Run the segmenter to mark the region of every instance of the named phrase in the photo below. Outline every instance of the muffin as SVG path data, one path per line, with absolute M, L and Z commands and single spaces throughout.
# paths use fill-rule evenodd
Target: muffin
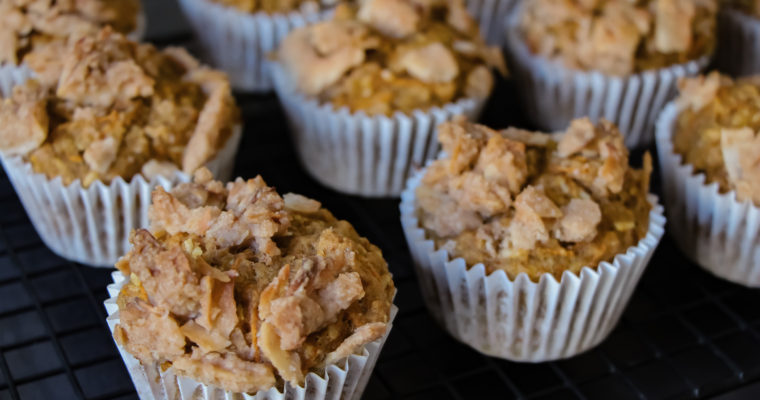
M 672 233 L 680 248 L 695 262 L 715 275 L 743 285 L 755 287 L 760 286 L 760 207 L 760 141 L 756 138 L 760 125 L 757 116 L 760 111 L 760 80 L 756 77 L 734 80 L 714 72 L 708 75 L 685 80 L 680 85 L 681 95 L 663 111 L 657 125 L 657 143 L 665 192 L 666 207 L 672 222 Z
M 520 0 L 465 0 L 469 12 L 475 18 L 479 25 L 481 34 L 485 39 L 488 44 L 503 47 L 506 43 L 506 37 L 505 30 L 509 16 L 519 8 Z
M 0 88 L 7 93 L 11 89 L 13 82 L 12 73 L 18 69 L 33 65 L 47 69 L 61 67 L 59 58 L 40 59 L 36 52 L 41 49 L 43 54 L 51 54 L 51 47 L 61 51 L 66 45 L 67 39 L 89 34 L 95 34 L 103 27 L 108 25 L 118 32 L 132 35 L 138 40 L 144 29 L 144 18 L 140 13 L 140 0 L 94 0 L 60 1 L 39 0 L 25 1 L 1 0 L 0 5 Z
M 521 13 L 516 13 L 510 22 L 508 44 L 520 91 L 525 100 L 527 110 L 534 123 L 546 129 L 561 130 L 571 119 L 587 116 L 594 120 L 604 117 L 619 126 L 629 147 L 645 146 L 651 142 L 656 115 L 673 94 L 679 77 L 695 75 L 707 65 L 716 42 L 716 19 L 717 5 L 714 0 L 649 0 L 638 2 L 622 0 L 575 2 L 560 0 L 525 0 Z
M 113 296 L 106 304 L 113 334 L 141 397 L 172 398 L 167 393 L 180 392 L 179 399 L 215 398 L 224 391 L 230 396 L 268 392 L 269 398 L 299 398 L 308 392 L 307 398 L 359 398 L 367 381 L 360 378 L 369 374 L 391 326 L 395 288 L 381 251 L 358 234 L 348 222 L 338 220 L 317 201 L 291 193 L 281 196 L 260 177 L 245 181 L 240 178 L 225 185 L 212 179 L 209 170 L 198 170 L 192 183 L 182 183 L 169 192 L 156 188 L 150 213 L 151 230 L 136 230 L 131 234 L 132 250 L 117 263 L 116 285 L 109 287 Z
M 206 56 L 213 65 L 227 72 L 234 88 L 242 91 L 265 92 L 272 90 L 272 84 L 266 61 L 269 53 L 276 49 L 285 36 L 294 29 L 326 18 L 335 0 L 261 0 L 180 0 L 179 3 L 198 39 Z
M 16 86 L 0 105 L 0 151 L 5 169 L 40 236 L 53 251 L 67 258 L 92 265 L 108 265 L 126 252 L 129 230 L 145 226 L 148 197 L 152 187 L 186 181 L 197 168 L 208 164 L 219 176 L 229 177 L 240 136 L 239 112 L 234 102 L 226 75 L 202 66 L 183 49 L 171 48 L 161 51 L 148 44 L 136 44 L 107 27 L 94 35 L 88 35 L 71 42 L 64 50 L 50 48 L 37 51 L 43 57 L 60 57 L 60 69 L 48 71 L 40 81 L 32 79 Z
M 512 360 L 537 362 L 570 357 L 599 344 L 615 326 L 663 232 L 664 218 L 655 196 L 648 194 L 652 159 L 646 154 L 641 169 L 631 168 L 622 135 L 613 124 L 603 119 L 595 125 L 586 118 L 572 121 L 566 131 L 551 135 L 511 128 L 501 131 L 459 120 L 440 125 L 437 136 L 444 149 L 440 157 L 410 179 L 401 202 L 401 218 L 426 303 L 434 316 L 454 337 L 483 353 Z
M 289 119 L 299 155 L 306 170 L 322 183 L 341 192 L 371 196 L 398 196 L 412 165 L 420 165 L 436 154 L 437 147 L 431 133 L 437 124 L 460 114 L 476 119 L 493 86 L 492 66 L 504 72 L 505 68 L 499 50 L 486 46 L 462 0 L 436 0 L 422 4 L 407 0 L 367 0 L 356 6 L 340 5 L 330 20 L 293 31 L 283 42 L 277 52 L 272 72 L 277 92 Z
M 716 50 L 716 65 L 719 70 L 733 76 L 746 76 L 760 73 L 760 53 L 757 49 L 756 44 L 760 39 L 760 4 L 754 1 L 744 0 L 728 0 L 723 2 L 718 18 L 718 31 L 719 43 Z

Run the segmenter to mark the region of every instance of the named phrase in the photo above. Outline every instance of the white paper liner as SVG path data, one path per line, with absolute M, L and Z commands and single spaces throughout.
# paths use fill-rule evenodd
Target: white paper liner
M 466 0 L 467 9 L 479 24 L 481 33 L 488 44 L 498 46 L 503 46 L 506 41 L 504 31 L 507 24 L 507 19 L 518 7 L 520 0 Z
M 523 272 L 512 281 L 502 269 L 486 276 L 484 264 L 478 264 L 468 269 L 465 260 L 461 258 L 451 259 L 447 251 L 436 247 L 433 241 L 426 238 L 425 231 L 419 225 L 415 209 L 416 198 L 415 191 L 424 173 L 424 169 L 410 178 L 401 198 L 401 222 L 413 259 L 423 298 L 432 315 L 452 336 L 482 353 L 515 361 L 540 362 L 572 357 L 595 346 L 604 340 L 617 323 L 664 232 L 665 218 L 656 196 L 650 195 L 649 200 L 652 205 L 647 235 L 635 246 L 616 256 L 612 263 L 602 262 L 596 270 L 585 266 L 578 275 L 565 271 L 559 283 L 551 274 L 544 274 L 536 284 Z
M 540 129 L 555 131 L 565 129 L 571 120 L 587 116 L 594 122 L 604 118 L 616 124 L 624 136 L 626 146 L 630 148 L 644 147 L 652 142 L 654 134 L 654 125 L 657 117 L 667 101 L 675 97 L 678 80 L 683 77 L 696 75 L 706 67 L 710 60 L 709 55 L 689 62 L 655 70 L 651 70 L 623 77 L 608 76 L 596 71 L 588 72 L 566 68 L 560 64 L 532 54 L 523 39 L 519 27 L 519 12 L 514 12 L 507 31 L 507 45 L 513 73 L 528 116 Z
M 113 267 L 114 263 L 131 248 L 128 240 L 131 230 L 148 227 L 148 211 L 151 201 L 152 190 L 159 185 L 168 191 L 176 184 L 189 181 L 190 177 L 180 171 L 171 176 L 154 178 L 148 182 L 140 173 L 127 182 L 120 177 L 107 184 L 97 181 L 84 189 L 79 179 L 68 185 L 64 185 L 61 178 L 49 179 L 43 174 L 34 172 L 30 163 L 17 156 L 10 157 L 0 156 L 4 169 L 39 236 L 50 249 L 61 257 L 91 266 Z M 212 160 L 206 164 L 216 178 L 226 182 L 231 176 L 242 129 L 238 126 L 225 145 Z
M 295 11 L 287 14 L 245 13 L 234 8 L 222 5 L 209 0 L 179 0 L 180 5 L 209 59 L 212 64 L 228 73 L 232 86 L 238 90 L 264 92 L 272 90 L 272 85 L 266 61 L 268 56 L 292 30 L 323 19 L 330 15 L 330 12 L 307 12 Z
M 718 17 L 718 45 L 716 51 L 716 65 L 719 70 L 733 76 L 741 76 L 752 75 L 760 73 L 760 19 L 736 10 L 723 6 Z
M 229 392 L 213 386 L 204 384 L 187 377 L 177 376 L 172 368 L 163 371 L 156 365 L 146 367 L 118 344 L 116 345 L 129 372 L 139 396 L 143 400 L 237 400 L 241 399 L 272 400 L 283 400 L 360 399 L 379 355 L 391 329 L 393 321 L 398 311 L 395 305 L 391 309 L 391 313 L 386 333 L 382 338 L 367 344 L 356 354 L 326 367 L 322 377 L 312 372 L 305 377 L 305 386 L 294 386 L 286 384 L 283 392 L 279 392 L 276 388 L 251 394 Z M 112 333 L 114 328 L 119 322 L 119 312 L 117 302 L 118 293 L 127 280 L 119 270 L 112 273 L 114 283 L 106 287 L 110 296 L 104 303 L 108 315 L 107 323 Z
M 478 120 L 486 99 L 465 99 L 440 107 L 435 107 L 425 111 L 416 110 L 410 114 L 396 112 L 390 117 L 384 115 L 368 116 L 364 112 L 352 113 L 346 106 L 336 111 L 331 104 L 321 104 L 316 100 L 307 98 L 298 92 L 281 66 L 272 62 L 271 71 L 277 93 L 287 115 L 294 143 L 301 161 L 308 173 L 322 184 L 340 192 L 369 197 L 398 197 L 403 189 L 405 181 L 414 168 L 424 165 L 426 161 L 435 157 L 439 150 L 436 132 L 437 125 L 452 119 L 457 115 L 463 115 L 472 121 Z
M 666 208 L 670 222 L 669 228 L 671 235 L 684 253 L 692 260 L 714 275 L 736 283 L 751 287 L 760 287 L 760 209 L 750 201 L 741 202 L 737 200 L 735 191 L 720 193 L 718 182 L 706 183 L 706 176 L 702 173 L 695 173 L 692 164 L 683 164 L 682 156 L 676 153 L 672 141 L 676 121 L 680 110 L 676 104 L 669 103 L 657 122 L 656 140 Z

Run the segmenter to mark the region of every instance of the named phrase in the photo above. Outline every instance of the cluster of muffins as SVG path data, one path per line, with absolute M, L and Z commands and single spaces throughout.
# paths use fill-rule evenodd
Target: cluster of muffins
M 117 265 L 108 306 L 108 323 L 140 395 L 149 398 L 225 398 L 256 394 L 268 398 L 352 398 L 361 394 L 393 321 L 395 287 L 380 250 L 312 199 L 291 193 L 281 196 L 261 178 L 230 180 L 242 124 L 231 90 L 275 90 L 291 125 L 295 146 L 306 170 L 325 185 L 345 193 L 369 196 L 401 196 L 401 220 L 426 305 L 445 330 L 482 353 L 512 360 L 537 362 L 570 357 L 599 344 L 615 326 L 664 232 L 664 210 L 650 191 L 651 157 L 646 153 L 640 169 L 629 165 L 629 148 L 648 145 L 658 115 L 656 137 L 667 208 L 680 246 L 693 260 L 715 274 L 745 285 L 760 286 L 760 138 L 760 79 L 733 80 L 715 73 L 680 81 L 681 97 L 662 110 L 681 78 L 698 75 L 716 49 L 717 4 L 712 0 L 572 1 L 566 0 L 482 1 L 446 0 L 365 0 L 350 2 L 239 0 L 180 0 L 211 61 L 231 76 L 205 66 L 180 48 L 157 49 L 125 37 L 139 27 L 139 9 L 134 1 L 16 2 L 0 0 L 1 63 L 0 146 L 3 164 L 43 241 L 63 257 L 93 265 Z M 497 130 L 475 123 L 499 76 L 508 74 L 498 38 L 505 39 L 522 102 L 543 133 L 515 128 Z M 479 10 L 480 25 L 468 10 Z

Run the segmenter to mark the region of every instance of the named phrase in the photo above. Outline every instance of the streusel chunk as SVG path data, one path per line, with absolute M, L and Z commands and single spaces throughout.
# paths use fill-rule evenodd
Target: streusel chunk
M 235 392 L 254 392 L 289 382 L 294 385 L 303 384 L 305 375 L 353 354 L 362 346 L 385 335 L 395 288 L 380 250 L 358 235 L 349 222 L 336 220 L 320 203 L 299 195 L 287 194 L 282 197 L 259 177 L 245 181 L 240 178 L 225 185 L 212 179 L 207 169 L 196 171 L 194 182 L 180 185 L 169 194 L 159 187 L 154 193 L 150 217 L 153 228 L 134 232 L 131 239 L 134 247 L 116 266 L 130 279 L 119 294 L 120 322 L 113 331 L 117 342 L 144 364 L 172 366 L 179 374 Z
M 416 191 L 419 222 L 439 248 L 447 248 L 452 258 L 463 257 L 469 266 L 483 262 L 488 273 L 501 269 L 512 279 L 523 272 L 535 281 L 547 272 L 559 279 L 564 271 L 578 273 L 583 266 L 594 268 L 602 261 L 610 261 L 643 238 L 648 229 L 648 217 L 651 206 L 647 199 L 651 161 L 647 153 L 644 159 L 644 169 L 638 170 L 628 166 L 628 155 L 621 134 L 613 124 L 603 121 L 595 125 L 587 119 L 574 120 L 565 132 L 549 135 L 511 128 L 500 132 L 462 120 L 441 124 L 438 136 L 446 155 L 429 166 Z

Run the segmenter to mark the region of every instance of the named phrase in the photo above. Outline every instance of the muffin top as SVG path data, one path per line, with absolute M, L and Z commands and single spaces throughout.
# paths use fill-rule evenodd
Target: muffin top
M 696 173 L 705 173 L 707 183 L 718 183 L 721 192 L 736 191 L 738 201 L 749 200 L 760 206 L 760 139 L 757 134 L 760 130 L 760 77 L 745 78 L 736 81 L 714 72 L 708 75 L 687 79 L 680 82 L 680 95 L 677 101 L 681 108 L 676 124 L 673 138 L 674 150 L 683 157 L 683 162 L 692 165 Z
M 282 13 L 286 13 L 297 10 L 316 12 L 322 6 L 330 5 L 338 0 L 323 0 L 319 1 L 313 0 L 210 0 L 226 6 L 235 8 L 240 11 L 248 13 L 264 12 L 269 14 Z
M 717 5 L 715 0 L 526 0 L 520 23 L 520 28 L 527 46 L 535 54 L 561 62 L 568 68 L 599 71 L 605 74 L 622 76 L 650 69 L 662 68 L 692 60 L 711 53 L 715 44 L 715 30 Z
M 429 238 L 435 241 L 437 248 L 445 248 L 452 258 L 462 257 L 469 267 L 483 262 L 487 273 L 503 269 L 511 279 L 525 272 L 534 282 L 547 273 L 560 280 L 565 269 L 576 274 L 585 266 L 595 268 L 601 261 L 612 261 L 615 256 L 635 245 L 647 234 L 651 206 L 647 199 L 651 162 L 649 155 L 645 155 L 643 169 L 635 169 L 628 166 L 628 153 L 621 134 L 613 124 L 604 120 L 595 126 L 587 119 L 573 120 L 566 132 L 550 135 L 511 128 L 498 132 L 481 125 L 467 123 L 462 120 L 444 123 L 439 128 L 439 140 L 446 155 L 429 165 L 416 191 L 418 217 Z
M 202 66 L 183 49 L 171 48 L 161 51 L 148 44 L 138 44 L 105 27 L 99 34 L 86 36 L 72 42 L 60 52 L 51 48 L 46 57 L 60 59 L 60 69 L 49 69 L 40 75 L 41 81 L 31 80 L 14 88 L 12 96 L 3 100 L 0 106 L 0 148 L 6 155 L 23 155 L 31 164 L 35 172 L 42 173 L 51 179 L 60 176 L 66 185 L 78 179 L 86 186 L 97 180 L 107 183 L 119 176 L 127 180 L 140 172 L 149 177 L 171 173 L 178 168 L 189 174 L 212 158 L 230 136 L 239 116 L 227 78 L 223 73 Z
M 480 36 L 477 25 L 468 13 L 462 0 L 363 0 L 358 7 L 342 4 L 337 7 L 333 19 L 293 31 L 281 44 L 277 57 L 302 93 L 333 105 L 336 109 L 346 106 L 352 111 L 362 111 L 370 115 L 404 112 L 444 105 L 465 97 L 486 98 L 490 93 L 493 83 L 490 67 L 497 67 L 505 72 L 504 62 L 498 49 L 487 47 Z
M 65 41 L 72 36 L 97 33 L 103 26 L 110 25 L 117 31 L 125 34 L 134 31 L 137 27 L 137 17 L 141 6 L 138 0 L 0 0 L 0 63 L 20 64 L 29 53 L 55 42 Z
M 348 222 L 338 220 L 318 202 L 296 194 L 279 195 L 259 177 L 245 181 L 240 178 L 225 185 L 212 179 L 207 169 L 196 171 L 193 183 L 181 184 L 169 194 L 159 187 L 153 193 L 153 203 L 150 211 L 151 231 L 137 230 L 131 236 L 132 250 L 116 264 L 129 280 L 118 295 L 120 323 L 113 329 L 116 341 L 144 364 L 170 366 L 179 374 L 235 392 L 254 392 L 289 383 L 302 386 L 306 373 L 323 371 L 324 367 L 348 356 L 385 334 L 395 288 L 381 251 L 358 234 Z

